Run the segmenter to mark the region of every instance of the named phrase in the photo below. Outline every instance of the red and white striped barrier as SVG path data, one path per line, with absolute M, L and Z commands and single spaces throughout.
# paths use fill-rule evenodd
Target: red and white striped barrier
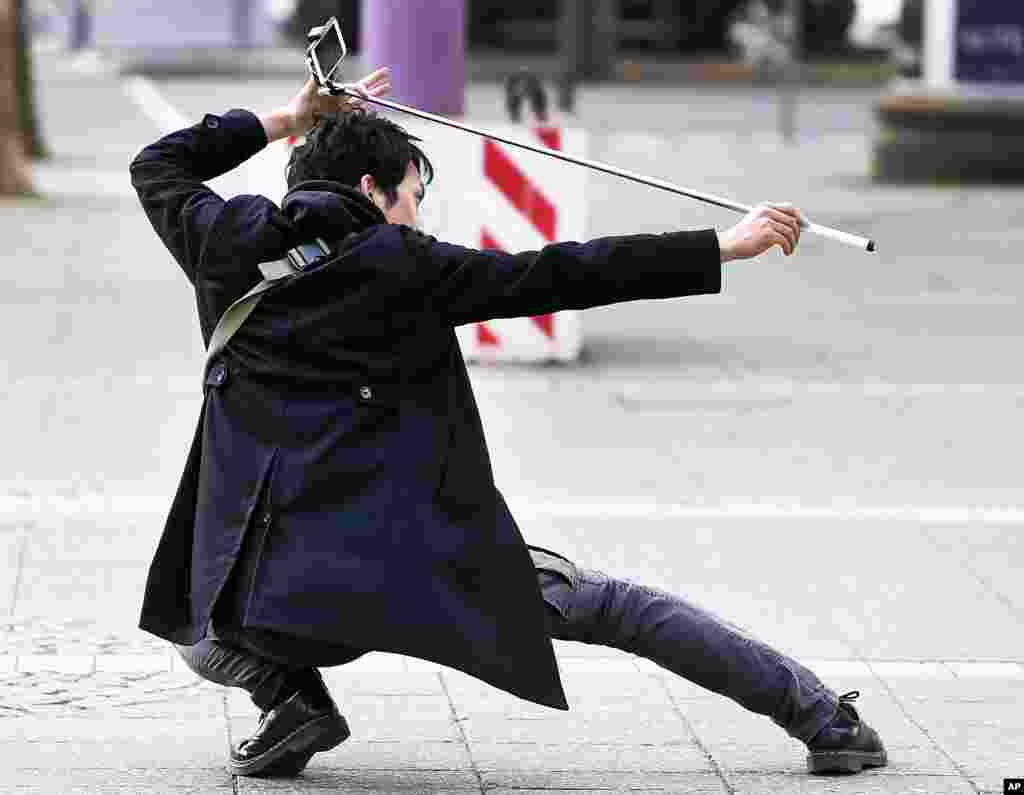
M 477 246 L 482 249 L 515 251 L 534 250 L 558 240 L 583 240 L 585 170 L 567 168 L 564 164 L 487 139 L 473 143 L 481 148 L 479 176 L 483 201 L 471 209 L 479 225 Z M 459 340 L 468 359 L 481 362 L 502 361 L 538 362 L 575 360 L 583 347 L 579 312 L 568 311 L 527 318 L 495 319 L 459 330 Z M 570 149 L 576 153 L 582 150 L 582 132 L 564 130 L 550 126 L 512 128 L 510 132 L 496 131 L 512 137 L 526 133 L 551 149 L 561 150 L 565 138 L 574 139 Z

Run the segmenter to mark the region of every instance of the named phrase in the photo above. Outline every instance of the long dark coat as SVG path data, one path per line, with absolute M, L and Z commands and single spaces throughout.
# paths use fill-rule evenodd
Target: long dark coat
M 267 198 L 247 195 L 225 201 L 202 184 L 242 163 L 268 143 L 256 116 L 237 110 L 174 133 L 145 148 L 131 164 L 132 183 L 153 226 L 194 286 L 204 343 L 226 307 L 261 279 L 258 265 L 318 236 L 338 243 L 341 253 L 269 292 L 207 373 L 203 408 L 185 470 L 149 573 L 140 627 L 179 644 L 203 638 L 215 603 L 230 575 L 246 533 L 261 528 L 257 558 L 239 604 L 242 625 L 353 647 L 412 655 L 462 670 L 521 697 L 557 708 L 567 708 L 544 619 L 544 607 L 527 547 L 494 481 L 482 427 L 453 327 L 496 317 L 526 316 L 624 301 L 719 292 L 721 285 L 720 255 L 715 231 L 604 238 L 512 255 L 461 248 L 386 222 L 379 210 L 353 190 L 329 183 L 305 184 L 290 192 L 280 208 Z

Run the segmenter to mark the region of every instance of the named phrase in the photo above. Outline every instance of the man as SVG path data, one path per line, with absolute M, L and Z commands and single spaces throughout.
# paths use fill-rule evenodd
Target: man
M 207 370 L 203 408 L 185 472 L 151 568 L 140 627 L 174 642 L 193 670 L 209 680 L 246 689 L 263 714 L 256 733 L 232 750 L 228 766 L 241 775 L 295 775 L 314 754 L 343 742 L 350 731 L 315 669 L 348 662 L 372 649 L 411 655 L 460 669 L 522 698 L 567 710 L 550 639 L 606 644 L 637 654 L 770 718 L 809 746 L 811 771 L 854 770 L 887 763 L 881 741 L 850 704 L 856 693 L 838 697 L 800 664 L 682 598 L 586 570 L 551 552 L 526 546 L 493 480 L 486 443 L 453 327 L 494 317 L 532 315 L 623 301 L 719 292 L 723 261 L 757 256 L 776 244 L 790 255 L 799 241 L 799 211 L 789 206 L 758 208 L 720 236 L 713 230 L 603 238 L 516 254 L 477 251 L 437 241 L 416 231 L 418 207 L 433 170 L 425 155 L 399 126 L 338 99 L 319 97 L 311 80 L 287 107 L 260 116 L 239 109 L 170 135 L 143 150 L 131 165 L 132 180 L 150 221 L 194 286 L 205 343 L 227 307 L 260 281 L 259 264 L 279 259 L 294 247 L 321 239 L 330 251 L 272 287 Z M 237 166 L 274 140 L 307 132 L 288 165 L 288 192 L 280 207 L 262 196 L 240 196 L 225 202 L 202 183 Z M 384 69 L 354 85 L 364 96 L 382 94 L 390 86 Z

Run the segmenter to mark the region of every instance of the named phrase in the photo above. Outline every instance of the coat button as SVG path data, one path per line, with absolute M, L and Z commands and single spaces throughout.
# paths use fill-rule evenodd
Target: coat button
M 359 388 L 359 393 L 360 397 L 364 400 L 368 400 L 372 399 L 373 395 L 371 387 L 365 385 Z
M 260 519 L 261 524 L 265 527 L 270 527 L 272 520 L 271 513 L 264 513 Z
M 220 120 L 216 117 L 212 116 L 208 116 L 205 121 L 206 126 L 211 129 L 217 129 L 220 125 Z
M 226 367 L 222 364 L 216 364 L 211 372 L 211 378 L 214 384 L 220 386 L 225 382 L 227 373 L 226 372 Z

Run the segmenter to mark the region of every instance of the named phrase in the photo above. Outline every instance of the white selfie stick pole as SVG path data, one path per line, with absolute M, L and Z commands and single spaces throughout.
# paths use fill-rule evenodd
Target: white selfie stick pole
M 719 196 L 684 188 L 658 179 L 642 175 L 597 161 L 574 156 L 561 151 L 548 149 L 512 139 L 443 117 L 391 101 L 364 95 L 358 92 L 336 85 L 335 89 L 321 87 L 318 92 L 323 95 L 341 94 L 355 100 L 370 102 L 423 119 L 561 160 L 627 179 L 642 184 L 746 214 L 755 208 Z M 870 252 L 876 251 L 876 245 L 873 240 L 814 223 L 802 217 L 799 225 L 803 229 L 841 243 Z

